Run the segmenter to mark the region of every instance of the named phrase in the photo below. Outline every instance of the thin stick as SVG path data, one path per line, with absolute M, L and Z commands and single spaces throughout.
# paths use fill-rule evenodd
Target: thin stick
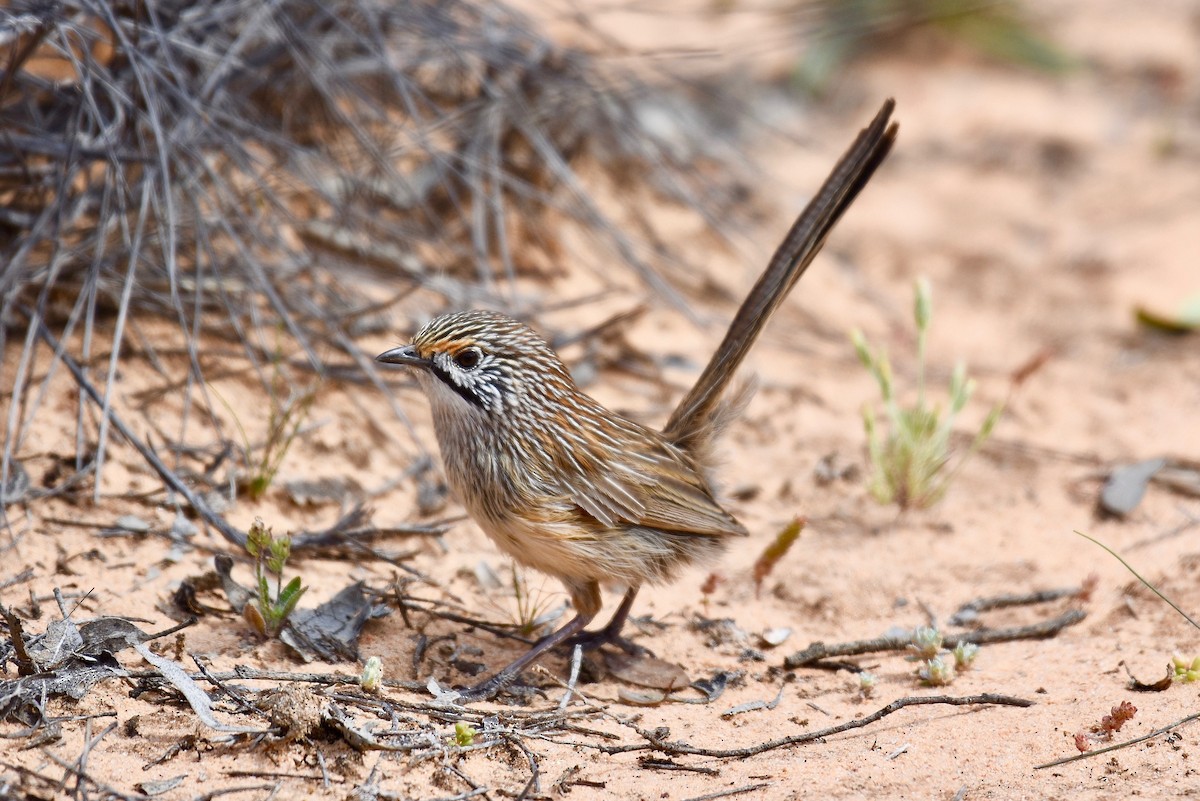
M 1032 605 L 1046 603 L 1064 598 L 1079 596 L 1083 590 L 1079 587 L 1035 591 L 1026 593 L 1014 593 L 978 598 L 962 605 L 949 619 L 950 625 L 958 625 L 958 621 L 971 613 L 976 613 L 1017 606 Z
M 1025 626 L 996 629 L 986 628 L 964 633 L 953 633 L 945 635 L 943 642 L 946 647 L 952 649 L 960 643 L 984 644 L 1029 639 L 1041 639 L 1053 636 L 1063 629 L 1081 622 L 1086 616 L 1086 612 L 1077 609 L 1068 611 L 1056 618 Z M 861 655 L 883 651 L 905 651 L 912 640 L 905 636 L 889 636 L 831 645 L 820 642 L 813 643 L 805 649 L 788 656 L 783 663 L 787 670 L 811 665 L 816 662 L 833 657 Z
M 558 711 L 564 711 L 569 703 L 570 699 L 575 691 L 575 688 L 581 667 L 583 651 L 581 645 L 575 645 L 573 649 L 569 677 L 565 692 L 558 705 Z
M 220 796 L 245 792 L 253 792 L 263 790 L 272 790 L 279 785 L 276 784 L 264 783 L 265 784 L 248 785 L 219 789 L 207 792 L 193 797 L 192 801 L 210 801 L 215 798 Z
M 820 730 L 798 734 L 742 748 L 714 749 L 692 746 L 686 743 L 665 741 L 653 732 L 632 726 L 647 742 L 643 744 L 615 746 L 598 746 L 599 750 L 611 754 L 645 750 L 651 750 L 672 755 L 695 755 L 721 759 L 743 758 L 786 747 L 822 739 L 843 732 L 865 727 L 905 707 L 942 704 L 955 706 L 1000 705 L 1027 707 L 1034 705 L 1034 701 L 998 694 L 987 693 L 978 695 L 961 697 L 943 696 L 903 697 L 866 716 Z
M 1153 738 L 1170 731 L 1175 728 L 1200 718 L 1200 711 L 1187 716 L 1152 732 L 1124 742 L 1085 752 L 1034 766 L 1035 770 L 1044 769 L 1100 755 L 1112 751 L 1124 748 Z
M 770 782 L 761 782 L 759 783 L 730 789 L 684 799 L 684 801 L 711 801 L 715 799 L 736 795 L 763 789 L 770 786 Z

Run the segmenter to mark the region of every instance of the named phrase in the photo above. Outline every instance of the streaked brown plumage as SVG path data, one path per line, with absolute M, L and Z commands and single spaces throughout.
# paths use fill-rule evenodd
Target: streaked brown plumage
M 728 416 L 724 390 L 762 328 L 822 246 L 830 231 L 889 152 L 898 128 L 888 121 L 895 104 L 890 99 L 845 155 L 787 235 L 740 310 L 705 371 L 659 433 L 614 414 L 578 389 L 565 366 L 541 337 L 524 324 L 496 312 L 472 311 L 442 315 L 424 326 L 410 344 L 379 355 L 378 361 L 412 366 L 429 401 L 449 482 L 473 519 L 504 550 L 521 563 L 560 578 L 571 596 L 577 617 L 492 678 L 464 692 L 464 701 L 491 697 L 546 650 L 570 640 L 592 646 L 607 642 L 635 651 L 619 634 L 639 585 L 670 580 L 679 567 L 719 555 L 730 537 L 747 535 L 745 528 L 716 502 L 710 477 L 712 444 Z M 601 607 L 600 586 L 614 582 L 630 588 L 609 625 L 599 632 L 583 631 Z

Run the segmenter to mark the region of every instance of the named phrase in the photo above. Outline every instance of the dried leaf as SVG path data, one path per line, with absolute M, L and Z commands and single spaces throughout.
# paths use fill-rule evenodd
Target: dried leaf
M 1167 665 L 1166 675 L 1161 679 L 1155 682 L 1147 683 L 1140 681 L 1131 673 L 1126 664 L 1126 670 L 1130 678 L 1129 690 L 1140 692 L 1159 692 L 1167 690 L 1173 683 L 1175 675 L 1175 671 L 1171 665 Z
M 769 575 L 779 560 L 783 558 L 798 538 L 806 522 L 805 518 L 798 516 L 780 532 L 776 536 L 772 543 L 767 546 L 757 560 L 753 569 L 753 577 L 756 587 L 756 594 L 760 591 L 763 580 Z
M 22 463 L 14 459 L 10 459 L 8 466 L 8 474 L 4 485 L 0 487 L 0 507 L 23 501 L 28 497 L 31 486 L 28 474 Z
M 704 703 L 711 703 L 721 697 L 732 679 L 736 678 L 739 674 L 735 672 L 723 671 L 718 671 L 707 679 L 699 679 L 691 683 L 691 687 L 705 695 Z
M 1136 321 L 1144 326 L 1164 333 L 1182 335 L 1200 331 L 1200 319 L 1182 315 L 1172 316 L 1155 311 L 1139 305 L 1135 311 Z
M 187 773 L 170 778 L 156 781 L 148 781 L 136 783 L 133 788 L 145 795 L 153 797 L 154 796 L 162 795 L 174 789 L 189 777 Z
M 187 674 L 177 663 L 153 653 L 144 642 L 130 643 L 144 659 L 160 671 L 163 677 L 181 693 L 203 723 L 213 730 L 228 733 L 264 734 L 270 730 L 254 727 L 239 726 L 220 722 L 213 716 L 211 699 Z
M 684 669 L 679 665 L 648 656 L 631 656 L 626 654 L 603 652 L 606 666 L 611 674 L 622 681 L 642 687 L 668 691 L 684 688 L 690 685 L 691 681 Z
M 152 529 L 151 525 L 136 515 L 126 514 L 118 517 L 115 524 L 118 529 L 134 533 L 147 533 Z
M 667 697 L 666 693 L 662 691 L 657 691 L 635 690 L 624 687 L 618 688 L 618 700 L 624 704 L 636 706 L 656 706 L 665 702 Z
M 306 661 L 318 659 L 328 662 L 337 662 L 345 660 L 358 660 L 358 640 L 367 621 L 390 614 L 389 606 L 374 603 L 366 596 L 363 582 L 355 582 L 342 590 L 333 598 L 314 609 L 298 609 L 290 616 L 279 638 Z
M 222 588 L 231 606 L 235 612 L 242 613 L 245 608 L 255 596 L 253 592 L 236 581 L 231 574 L 234 561 L 228 554 L 217 554 L 214 558 L 214 566 Z

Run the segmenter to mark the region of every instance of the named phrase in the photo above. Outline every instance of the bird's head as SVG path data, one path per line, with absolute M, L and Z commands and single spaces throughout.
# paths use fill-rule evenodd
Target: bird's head
M 511 413 L 535 392 L 554 394 L 563 389 L 574 389 L 574 384 L 564 365 L 545 341 L 528 326 L 503 314 L 487 311 L 467 311 L 438 316 L 422 327 L 410 344 L 389 350 L 377 356 L 376 361 L 415 368 L 422 387 L 433 404 L 464 404 L 488 414 Z

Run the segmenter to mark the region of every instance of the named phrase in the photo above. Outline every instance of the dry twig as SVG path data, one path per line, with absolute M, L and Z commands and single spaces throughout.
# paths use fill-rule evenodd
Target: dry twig
M 1028 639 L 1042 639 L 1054 636 L 1062 630 L 1082 621 L 1087 615 L 1083 610 L 1069 610 L 1056 618 L 1024 626 L 993 629 L 984 628 L 962 633 L 951 633 L 944 636 L 943 643 L 946 648 L 952 649 L 961 642 L 969 642 L 977 645 Z M 834 657 L 855 656 L 871 653 L 905 651 L 913 640 L 907 635 L 877 638 L 830 645 L 820 642 L 813 643 L 805 649 L 788 656 L 784 663 L 785 668 L 814 667 L 820 661 Z
M 1035 771 L 1061 765 L 1096 756 L 1116 750 L 1122 749 L 1167 733 L 1174 729 L 1193 721 L 1200 719 L 1200 711 L 1182 718 L 1161 728 L 1135 738 L 1123 742 L 1073 755 L 1034 766 Z
M 693 746 L 683 742 L 667 742 L 658 733 L 627 724 L 647 741 L 643 744 L 612 746 L 598 745 L 597 749 L 609 754 L 627 753 L 633 751 L 654 751 L 671 755 L 691 755 L 724 759 L 738 759 L 753 756 L 773 750 L 819 740 L 837 734 L 867 726 L 901 709 L 911 706 L 936 705 L 972 706 L 981 705 L 1003 705 L 1021 707 L 1033 706 L 1034 702 L 1016 697 L 999 694 L 986 693 L 978 695 L 961 697 L 943 696 L 903 697 L 868 715 L 840 724 L 815 731 L 798 734 L 740 748 L 717 749 Z

